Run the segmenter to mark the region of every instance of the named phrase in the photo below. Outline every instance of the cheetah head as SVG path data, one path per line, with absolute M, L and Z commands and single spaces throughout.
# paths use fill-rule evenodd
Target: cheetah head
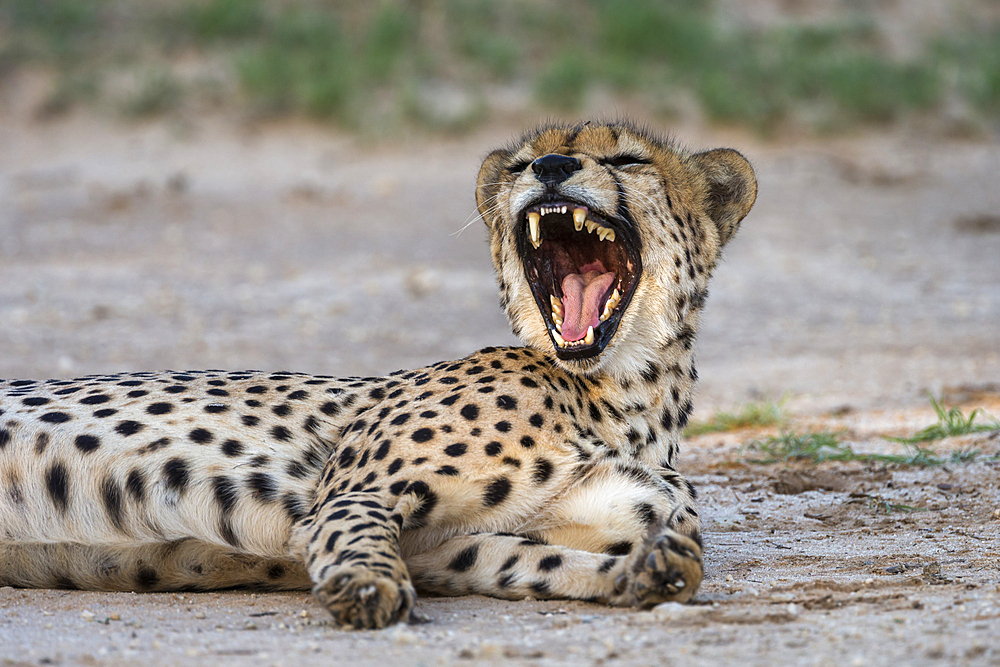
M 477 206 L 490 231 L 492 254 L 501 291 L 501 301 L 515 332 L 531 346 L 553 352 L 560 365 L 573 372 L 626 371 L 644 368 L 650 354 L 695 331 L 709 276 L 726 244 L 755 201 L 757 187 L 754 173 L 746 158 L 727 148 L 689 155 L 646 130 L 624 122 L 545 126 L 525 135 L 519 142 L 489 154 L 480 170 L 477 188 Z

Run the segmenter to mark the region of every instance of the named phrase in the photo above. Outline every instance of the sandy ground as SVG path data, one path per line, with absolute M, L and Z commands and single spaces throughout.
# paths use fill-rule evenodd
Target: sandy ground
M 39 125 L 12 108 L 0 122 L 0 377 L 53 377 L 112 371 L 175 368 L 287 369 L 340 374 L 379 373 L 466 354 L 483 345 L 514 342 L 498 309 L 482 223 L 476 220 L 472 190 L 479 159 L 515 129 L 495 128 L 461 140 L 416 140 L 401 147 L 366 146 L 334 133 L 297 125 L 248 128 L 219 119 L 189 125 L 164 122 L 122 127 L 84 116 Z M 829 463 L 818 466 L 749 463 L 740 447 L 762 433 L 747 431 L 694 438 L 682 450 L 682 467 L 700 488 L 707 546 L 707 579 L 694 605 L 638 612 L 565 602 L 507 602 L 478 597 L 420 600 L 417 610 L 427 623 L 355 634 L 333 629 L 307 594 L 210 593 L 146 595 L 0 589 L 0 664 L 431 665 L 478 661 L 514 664 L 1000 664 L 1000 460 L 1000 436 L 990 434 L 941 442 L 941 451 L 979 449 L 977 462 L 921 469 Z M 786 398 L 796 428 L 844 429 L 858 452 L 901 451 L 882 436 L 908 434 L 934 421 L 925 392 L 1000 415 L 1000 148 L 996 141 L 929 141 L 904 132 L 766 145 L 740 135 L 692 127 L 678 133 L 691 146 L 739 145 L 759 169 L 761 197 L 717 272 L 699 343 L 699 417 L 761 397 Z

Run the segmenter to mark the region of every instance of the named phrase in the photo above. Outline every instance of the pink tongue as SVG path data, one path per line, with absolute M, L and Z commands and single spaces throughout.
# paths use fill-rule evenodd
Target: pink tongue
M 584 338 L 589 327 L 597 327 L 600 323 L 598 310 L 601 298 L 605 295 L 616 278 L 616 274 L 612 272 L 604 272 L 600 262 L 580 268 L 585 272 L 566 275 L 562 283 L 563 324 L 561 335 L 566 342 L 578 341 Z

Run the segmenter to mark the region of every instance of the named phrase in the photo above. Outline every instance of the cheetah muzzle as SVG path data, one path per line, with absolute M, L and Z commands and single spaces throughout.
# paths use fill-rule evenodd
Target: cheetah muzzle
M 208 590 L 247 586 L 267 590 L 310 589 L 339 627 L 380 628 L 410 619 L 417 594 L 483 594 L 507 599 L 560 598 L 639 608 L 693 598 L 703 577 L 702 545 L 695 489 L 677 470 L 678 442 L 691 412 L 695 371 L 693 346 L 713 267 L 756 198 L 756 180 L 748 161 L 730 148 L 691 153 L 626 122 L 544 126 L 487 155 L 479 172 L 475 199 L 489 233 L 501 304 L 524 347 L 485 348 L 463 359 L 366 378 L 279 373 L 208 371 L 111 374 L 70 380 L 0 381 L 0 585 L 137 591 Z

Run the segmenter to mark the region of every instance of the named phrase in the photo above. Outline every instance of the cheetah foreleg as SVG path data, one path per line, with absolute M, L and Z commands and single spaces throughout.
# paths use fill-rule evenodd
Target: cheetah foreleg
M 369 493 L 353 492 L 333 496 L 327 501 L 318 503 L 311 513 L 296 526 L 292 542 L 294 551 L 303 558 L 313 583 L 313 593 L 320 603 L 329 610 L 339 626 L 358 629 L 380 628 L 408 620 L 416 596 L 407 568 L 400 555 L 399 536 L 404 521 L 413 510 L 412 496 L 406 496 L 393 507 L 388 507 L 379 496 Z

